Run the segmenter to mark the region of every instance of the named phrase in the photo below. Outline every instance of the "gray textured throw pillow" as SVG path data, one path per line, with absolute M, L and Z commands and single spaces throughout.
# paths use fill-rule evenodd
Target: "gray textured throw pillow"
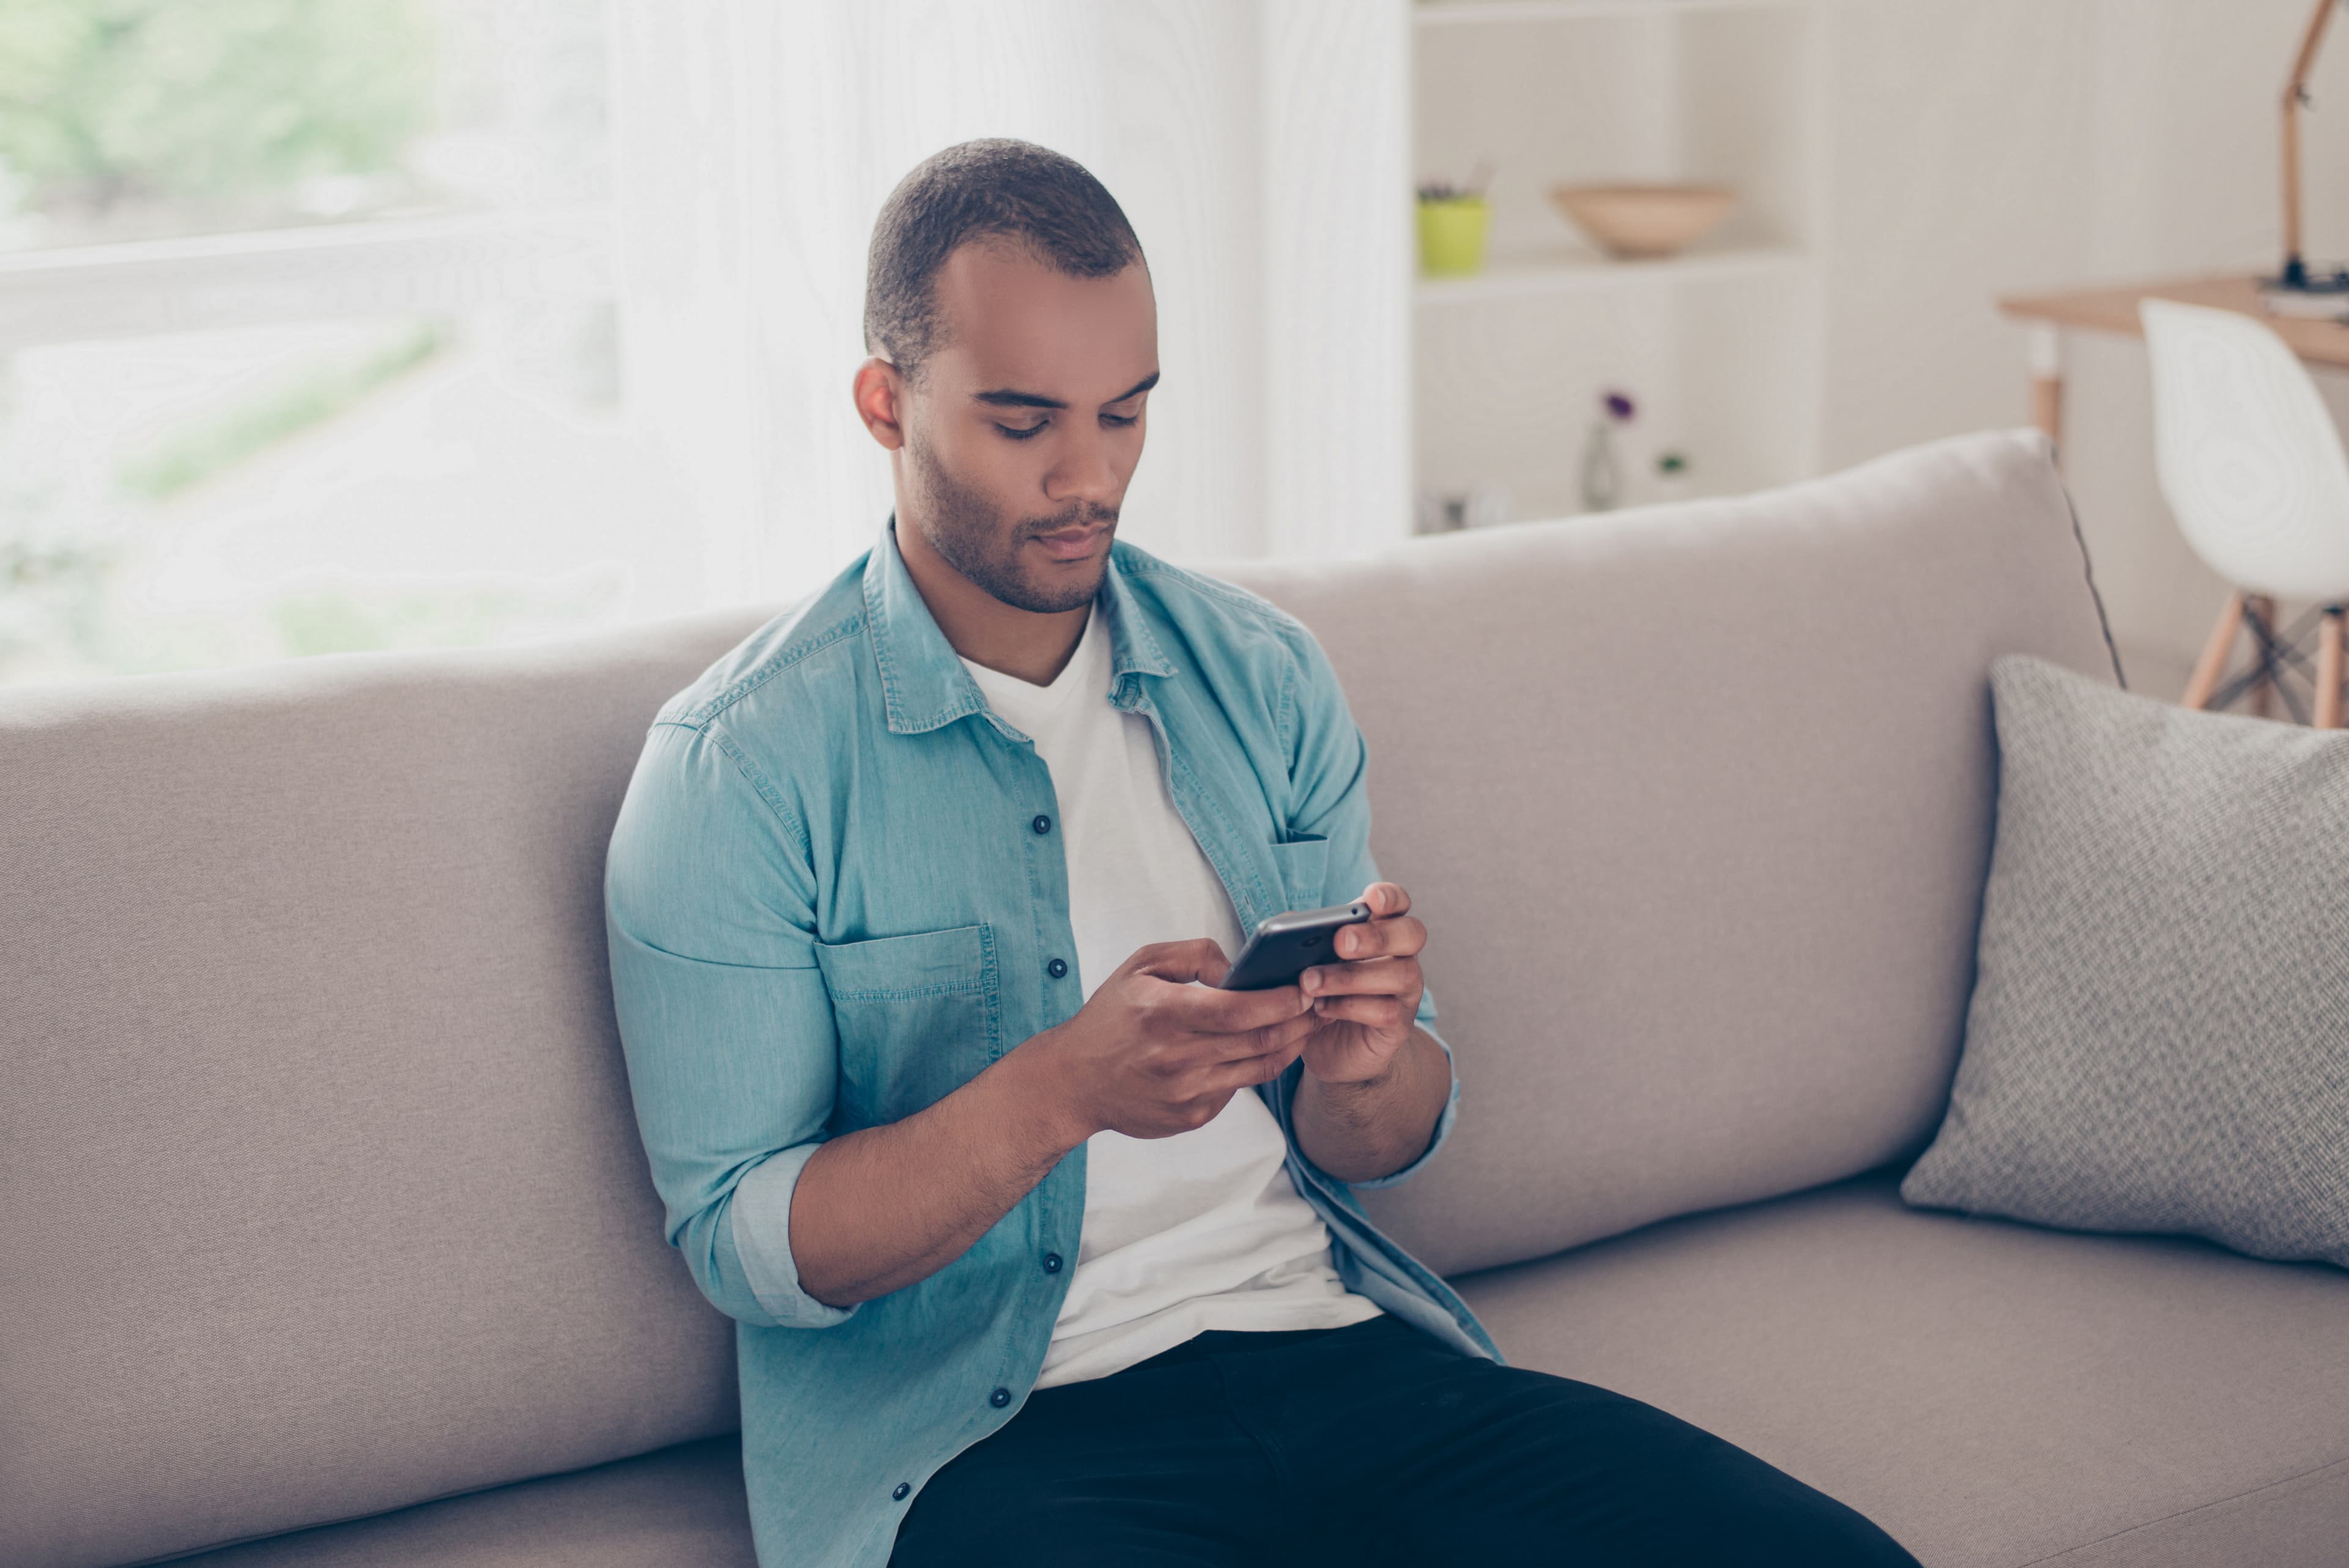
M 2001 655 L 1990 667 L 2000 764 L 1996 827 L 1964 1044 L 1944 1124 L 1899 1189 L 1907 1201 L 2080 1230 L 2197 1234 L 2257 1257 L 2349 1263 L 2349 735 L 2244 716 L 2196 711 L 2120 691 L 2032 656 Z

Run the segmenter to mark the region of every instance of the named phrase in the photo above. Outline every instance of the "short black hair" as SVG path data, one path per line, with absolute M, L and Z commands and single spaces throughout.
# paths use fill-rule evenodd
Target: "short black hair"
M 936 277 L 956 247 L 975 238 L 998 237 L 1025 246 L 1035 257 L 1071 277 L 1110 276 L 1143 259 L 1138 238 L 1118 203 L 1092 174 L 1074 160 L 1040 145 L 1015 139 L 988 138 L 964 141 L 935 152 L 907 173 L 886 198 L 875 221 L 869 251 L 864 332 L 866 352 L 885 355 L 910 381 L 919 382 L 926 359 L 946 342 L 946 326 L 936 302 Z

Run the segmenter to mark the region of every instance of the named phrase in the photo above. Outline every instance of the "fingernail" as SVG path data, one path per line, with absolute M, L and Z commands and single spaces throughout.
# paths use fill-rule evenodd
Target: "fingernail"
M 1300 985 L 1303 990 L 1309 992 L 1319 989 L 1319 978 L 1316 971 L 1307 971 L 1300 976 Z

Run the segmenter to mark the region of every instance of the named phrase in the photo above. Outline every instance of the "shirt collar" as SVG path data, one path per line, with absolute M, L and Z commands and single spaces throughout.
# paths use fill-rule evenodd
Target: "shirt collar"
M 905 563 L 897 544 L 893 509 L 868 556 L 862 585 L 868 625 L 879 669 L 888 728 L 898 733 L 924 732 L 987 708 L 984 695 L 936 621 Z M 1124 545 L 1113 538 L 1095 610 L 1108 613 L 1113 675 L 1121 691 L 1130 674 L 1172 676 L 1177 671 L 1146 624 L 1124 569 Z

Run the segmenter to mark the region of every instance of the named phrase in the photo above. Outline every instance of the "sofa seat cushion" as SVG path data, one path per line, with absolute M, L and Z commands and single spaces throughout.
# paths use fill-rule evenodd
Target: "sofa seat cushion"
M 1932 1568 L 2196 1563 L 2338 1564 L 2349 1532 L 2349 1272 L 2323 1264 L 2261 1262 L 2197 1240 L 2067 1233 L 2003 1220 L 1912 1210 L 1899 1201 L 1896 1167 L 1764 1203 L 1682 1218 L 1544 1259 L 1453 1278 L 1512 1362 L 1604 1386 L 1653 1404 L 1718 1434 L 1869 1515 Z
M 1675 1220 L 1548 1258 L 1453 1279 L 1515 1362 L 1638 1397 L 1713 1430 L 1870 1515 L 1932 1568 L 2224 1563 L 2336 1564 L 2349 1514 L 2349 1273 L 2325 1265 L 2262 1263 L 2199 1241 L 2068 1234 L 2013 1222 L 1914 1210 L 1899 1200 L 1897 1167 L 1785 1199 Z M 189 1568 L 752 1568 L 737 1440 L 727 1438 L 182 1559 Z
M 437 1501 L 361 1520 L 295 1532 L 174 1561 L 193 1568 L 756 1568 L 738 1437 L 729 1436 L 673 1446 L 639 1458 Z

